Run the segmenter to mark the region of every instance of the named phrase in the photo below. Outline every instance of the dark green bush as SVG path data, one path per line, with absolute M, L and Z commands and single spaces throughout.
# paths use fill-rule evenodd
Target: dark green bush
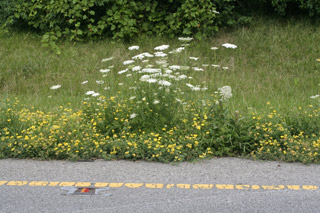
M 118 40 L 129 40 L 140 34 L 144 34 L 166 36 L 172 37 L 177 36 L 192 36 L 199 38 L 212 35 L 217 31 L 219 26 L 236 24 L 239 17 L 233 15 L 235 0 L 220 0 L 216 1 L 206 0 L 192 1 L 194 0 L 168 0 L 164 1 L 146 0 L 137 0 L 133 1 L 125 0 L 50 0 L 46 1 L 40 0 L 17 0 L 16 5 L 6 23 L 6 26 L 28 26 L 37 31 L 44 34 L 42 41 L 45 46 L 50 46 L 54 48 L 58 51 L 55 41 L 59 39 L 66 39 L 78 41 L 103 37 L 107 37 Z
M 254 1 L 251 0 L 247 1 L 238 1 L 243 3 L 239 4 L 245 5 L 247 9 L 251 10 L 257 10 L 261 11 L 261 8 L 265 8 L 265 12 L 270 12 L 269 8 L 273 8 L 273 11 L 282 16 L 287 15 L 293 15 L 291 16 L 300 15 L 308 15 L 311 17 L 319 17 L 320 15 L 320 1 L 318 0 L 258 0 Z M 247 2 L 249 3 L 244 3 Z
M 15 6 L 17 1 L 15 0 L 0 0 L 0 24 L 3 24 L 8 17 L 13 14 L 14 9 L 14 5 Z

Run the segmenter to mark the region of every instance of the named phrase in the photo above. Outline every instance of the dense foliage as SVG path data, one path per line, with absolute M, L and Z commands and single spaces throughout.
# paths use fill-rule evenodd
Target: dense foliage
M 30 26 L 34 29 L 44 34 L 42 41 L 44 44 L 56 48 L 55 41 L 61 38 L 79 41 L 89 39 L 100 37 L 107 37 L 118 40 L 126 40 L 134 38 L 139 33 L 172 37 L 178 35 L 192 35 L 198 38 L 211 35 L 217 31 L 220 20 L 216 18 L 218 14 L 215 3 L 209 0 L 194 1 L 188 0 L 172 1 L 174 0 L 164 1 L 142 0 L 131 1 L 123 0 L 74 0 L 70 1 L 62 0 L 57 1 L 27 0 L 18 0 L 12 16 L 8 19 L 7 24 L 12 25 L 23 22 L 25 26 Z M 230 2 L 225 0 L 221 0 L 221 2 Z
M 280 15 L 285 15 L 288 11 L 293 14 L 302 12 L 306 12 L 310 15 L 308 16 L 319 16 L 320 14 L 320 1 L 316 0 L 271 0 L 272 5 L 275 9 Z
M 14 10 L 14 6 L 16 2 L 15 0 L 0 0 L 0 24 L 4 23 L 7 18 L 11 15 L 13 14 Z
M 65 39 L 79 41 L 104 37 L 111 38 L 117 40 L 130 40 L 141 34 L 148 35 L 167 36 L 171 37 L 184 35 L 199 38 L 210 36 L 217 32 L 220 27 L 228 27 L 250 22 L 251 17 L 248 15 L 255 11 L 266 11 L 265 8 L 271 8 L 280 15 L 291 14 L 298 14 L 305 12 L 312 16 L 320 16 L 320 2 L 316 0 L 261 0 L 257 1 L 215 0 L 202 0 L 198 1 L 188 0 L 168 0 L 164 1 L 146 0 L 137 0 L 133 1 L 123 0 L 53 0 L 49 1 L 35 0 L 0 0 L 0 23 L 6 22 L 5 26 L 18 26 L 18 28 L 29 28 L 43 34 L 42 42 L 45 46 L 49 46 L 59 53 L 60 51 L 55 42 L 60 39 Z

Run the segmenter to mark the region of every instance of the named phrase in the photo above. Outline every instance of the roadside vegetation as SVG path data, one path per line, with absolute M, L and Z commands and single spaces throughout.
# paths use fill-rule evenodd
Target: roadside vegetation
M 320 135 L 320 74 L 320 48 L 317 43 L 320 39 L 319 27 L 313 19 L 292 17 L 282 18 L 255 15 L 245 20 L 252 19 L 251 23 L 230 29 L 220 26 L 220 31 L 209 36 L 192 36 L 196 32 L 178 37 L 179 31 L 172 33 L 173 38 L 149 36 L 142 33 L 140 37 L 127 40 L 119 40 L 115 38 L 91 39 L 79 42 L 56 39 L 49 48 L 43 45 L 44 36 L 31 30 L 13 28 L 0 34 L 0 99 L 0 157 L 51 159 L 68 159 L 73 160 L 98 158 L 158 161 L 163 162 L 179 162 L 221 156 L 239 156 L 261 159 L 311 163 L 319 163 Z

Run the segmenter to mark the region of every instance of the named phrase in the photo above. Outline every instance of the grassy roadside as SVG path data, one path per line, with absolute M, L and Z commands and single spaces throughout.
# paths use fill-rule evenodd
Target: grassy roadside
M 186 72 L 192 78 L 187 82 L 208 89 L 202 93 L 191 92 L 184 84 L 178 82 L 176 88 L 181 87 L 183 95 L 178 96 L 190 101 L 184 108 L 178 109 L 170 105 L 175 97 L 168 95 L 160 102 L 165 105 L 158 105 L 151 109 L 160 113 L 162 120 L 154 120 L 156 114 L 141 110 L 150 108 L 151 99 L 139 108 L 140 103 L 127 100 L 135 95 L 143 100 L 145 95 L 131 92 L 128 88 L 140 80 L 116 74 L 126 68 L 123 62 L 136 54 L 148 51 L 153 51 L 154 47 L 164 44 L 170 45 L 170 49 L 178 48 L 181 44 L 177 39 L 143 38 L 133 43 L 141 47 L 135 54 L 127 48 L 133 44 L 117 43 L 103 41 L 75 44 L 68 42 L 61 43 L 62 54 L 58 57 L 42 47 L 36 35 L 22 33 L 0 36 L 0 56 L 2 60 L 0 78 L 2 104 L 1 139 L 4 143 L 1 149 L 2 156 L 65 159 L 91 158 L 95 157 L 155 160 L 167 162 L 187 160 L 209 156 L 238 155 L 249 155 L 264 159 L 278 159 L 291 161 L 318 162 L 318 153 L 320 148 L 319 131 L 319 102 L 309 97 L 319 93 L 320 87 L 319 71 L 320 65 L 316 60 L 320 51 L 317 42 L 320 38 L 319 29 L 306 21 L 294 21 L 284 22 L 260 18 L 248 28 L 237 29 L 231 33 L 221 32 L 217 37 L 202 41 L 192 41 L 191 46 L 181 54 L 170 57 L 167 62 L 171 65 L 184 65 L 202 67 L 204 72 Z M 212 109 L 212 104 L 220 97 L 214 97 L 216 90 L 226 85 L 232 86 L 232 98 Z M 85 108 L 82 103 L 86 97 L 85 92 L 93 90 L 101 94 L 107 101 L 96 106 L 95 102 L 87 101 Z M 23 109 L 13 102 L 5 107 L 5 99 L 15 97 L 25 105 Z M 222 47 L 222 43 L 232 43 L 238 45 L 237 49 L 227 49 Z M 130 119 L 139 110 L 147 116 Z M 105 77 L 99 70 L 107 68 L 113 69 Z M 101 60 L 113 56 L 112 62 L 101 63 Z M 62 87 L 51 91 L 50 86 L 58 84 Z M 197 61 L 191 60 L 188 56 L 199 57 Z M 146 91 L 154 91 L 155 88 L 148 86 Z M 222 66 L 215 69 L 212 64 Z M 212 51 L 210 47 L 219 47 Z M 98 85 L 96 80 L 104 82 Z M 176 118 L 176 124 L 170 121 Z M 159 122 L 157 128 L 152 126 Z M 80 83 L 88 80 L 87 84 Z M 114 114 L 109 115 L 110 109 Z
M 200 57 L 199 64 L 216 64 L 229 67 L 228 71 L 221 71 L 211 70 L 207 79 L 211 89 L 215 89 L 224 85 L 229 85 L 233 88 L 234 96 L 230 102 L 233 109 L 243 110 L 249 107 L 262 111 L 267 109 L 266 102 L 270 102 L 281 111 L 285 112 L 293 108 L 313 104 L 309 97 L 319 92 L 319 80 L 318 76 L 320 64 L 315 62 L 319 52 L 317 42 L 320 36 L 319 29 L 303 21 L 284 23 L 277 21 L 265 19 L 261 19 L 248 28 L 242 28 L 230 33 L 221 33 L 218 37 L 203 41 L 197 41 L 189 55 Z M 63 54 L 58 57 L 42 47 L 37 36 L 23 33 L 13 33 L 12 35 L 0 37 L 0 53 L 1 61 L 0 68 L 1 94 L 23 98 L 24 103 L 43 108 L 69 103 L 76 107 L 82 99 L 85 90 L 90 88 L 90 84 L 101 77 L 98 70 L 104 68 L 101 59 L 113 56 L 115 59 L 114 64 L 120 64 L 130 57 L 127 48 L 130 44 L 114 43 L 108 41 L 103 41 L 75 44 L 66 42 L 61 44 Z M 168 40 L 153 38 L 145 38 L 133 43 L 140 46 L 142 50 L 149 50 L 158 45 L 169 44 L 173 47 L 178 46 L 177 40 Z M 227 42 L 237 44 L 239 48 L 232 52 L 221 48 L 213 53 L 208 47 L 216 46 L 220 48 L 222 43 Z M 63 84 L 63 89 L 57 94 L 53 94 L 49 87 L 56 84 Z M 90 80 L 84 89 L 79 83 L 85 80 Z M 55 95 L 54 104 L 47 97 L 51 95 Z M 122 79 L 111 79 L 116 83 Z M 179 63 L 181 59 L 177 58 L 175 62 Z

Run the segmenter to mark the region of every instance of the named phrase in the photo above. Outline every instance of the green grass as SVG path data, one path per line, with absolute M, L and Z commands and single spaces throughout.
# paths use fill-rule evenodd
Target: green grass
M 166 162 L 191 160 L 211 156 L 251 156 L 252 158 L 320 163 L 320 140 L 319 134 L 320 110 L 319 99 L 309 98 L 320 93 L 319 64 L 318 60 L 320 47 L 316 44 L 320 37 L 319 29 L 305 20 L 293 20 L 287 21 L 258 18 L 251 26 L 236 29 L 230 32 L 221 31 L 216 37 L 200 41 L 195 40 L 181 53 L 171 55 L 166 59 L 169 65 L 185 65 L 204 68 L 205 72 L 197 72 L 190 70 L 173 71 L 172 75 L 185 74 L 192 78 L 179 81 L 173 80 L 168 77 L 156 77 L 157 83 L 140 82 L 141 73 L 131 70 L 119 76 L 117 72 L 133 65 L 123 65 L 123 61 L 143 52 L 155 52 L 154 47 L 164 44 L 169 44 L 171 48 L 167 52 L 180 46 L 181 42 L 177 39 L 149 38 L 142 37 L 130 44 L 114 42 L 107 40 L 83 43 L 60 42 L 62 54 L 58 56 L 41 46 L 39 35 L 14 32 L 7 34 L 2 34 L 0 38 L 0 94 L 2 101 L 0 105 L 0 157 L 56 159 L 83 159 L 94 158 L 117 159 L 139 159 Z M 216 91 L 226 85 L 231 86 L 233 97 L 227 101 L 222 101 Z M 99 92 L 101 96 L 84 101 L 86 91 Z M 207 91 L 192 91 L 185 83 L 207 87 Z M 136 60 L 134 66 L 155 65 L 156 57 L 146 63 Z M 238 45 L 237 49 L 227 49 L 221 46 L 224 42 Z M 169 87 L 159 87 L 159 81 L 165 79 L 173 84 Z M 202 64 L 217 64 L 228 69 L 206 67 Z M 98 71 L 112 66 L 111 71 L 104 76 Z M 139 45 L 141 49 L 134 51 L 127 50 L 130 45 Z M 50 87 L 59 84 L 63 87 L 52 91 Z M 114 57 L 110 62 L 100 62 L 107 57 Z M 188 56 L 199 57 L 197 61 L 190 60 Z M 96 83 L 97 80 L 104 80 L 102 85 Z M 80 83 L 87 80 L 90 82 L 84 85 Z M 215 45 L 219 50 L 210 50 Z M 139 89 L 131 90 L 132 85 Z M 128 72 L 133 76 L 127 77 Z
M 249 108 L 259 111 L 267 110 L 266 102 L 268 101 L 279 110 L 283 112 L 314 103 L 309 97 L 319 93 L 319 76 L 320 64 L 314 60 L 319 57 L 320 47 L 317 43 L 320 39 L 320 29 L 303 20 L 282 21 L 262 18 L 258 18 L 251 26 L 237 29 L 231 32 L 220 32 L 216 37 L 201 41 L 193 41 L 192 51 L 188 51 L 188 55 L 200 57 L 199 64 L 218 64 L 222 66 L 227 66 L 231 69 L 225 71 L 210 69 L 203 76 L 199 75 L 196 79 L 209 85 L 209 90 L 213 92 L 217 88 L 228 84 L 232 87 L 234 96 L 230 102 L 232 110 L 238 109 L 243 111 Z M 120 70 L 122 61 L 129 59 L 133 53 L 127 50 L 128 44 L 106 40 L 94 42 L 80 43 L 64 42 L 59 44 L 63 52 L 59 57 L 40 45 L 40 36 L 32 34 L 15 32 L 8 35 L 1 35 L 0 40 L 0 89 L 2 97 L 19 97 L 25 104 L 49 110 L 70 103 L 74 107 L 78 106 L 86 91 L 97 87 L 95 80 L 102 79 L 98 69 L 106 68 L 101 59 L 112 56 L 116 59 L 112 63 L 115 67 L 115 71 Z M 170 44 L 171 48 L 180 46 L 177 39 L 142 38 L 133 43 L 140 46 L 139 52 L 152 51 L 155 46 L 163 44 Z M 115 74 L 110 74 L 106 80 L 111 87 L 110 93 L 117 91 L 116 83 L 125 80 Z M 238 48 L 234 50 L 221 48 L 221 44 L 227 42 L 236 44 Z M 174 64 L 180 64 L 185 61 L 185 57 L 177 57 L 170 60 Z M 49 87 L 56 84 L 62 84 L 62 89 L 53 92 Z M 90 83 L 84 86 L 79 83 L 88 79 Z M 214 52 L 209 48 L 213 46 L 220 47 Z M 48 96 L 52 96 L 51 100 Z

